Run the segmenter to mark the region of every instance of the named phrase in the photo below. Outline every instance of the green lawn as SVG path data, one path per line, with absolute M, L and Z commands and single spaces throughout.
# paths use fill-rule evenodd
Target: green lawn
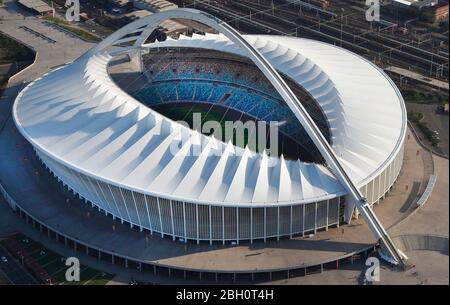
M 423 92 L 418 90 L 408 89 L 402 89 L 401 92 L 403 97 L 406 102 L 416 103 L 429 104 L 435 104 L 439 105 L 444 103 L 448 101 L 449 97 L 448 93 L 442 92 Z
M 415 124 L 418 128 L 424 135 L 429 142 L 433 145 L 431 146 L 437 146 L 440 142 L 440 141 L 434 132 L 428 127 L 426 122 L 423 121 L 423 114 L 419 112 L 409 111 L 408 114 L 408 119 Z
M 101 38 L 98 37 L 78 28 L 72 26 L 66 21 L 65 20 L 50 16 L 47 16 L 43 18 L 55 24 L 64 29 L 70 32 L 87 41 L 94 42 L 100 42 Z
M 193 128 L 193 113 L 200 113 L 201 117 L 202 124 L 207 121 L 215 121 L 220 123 L 222 130 L 222 140 L 226 141 L 225 137 L 228 133 L 230 136 L 233 131 L 233 136 L 232 143 L 243 148 L 248 144 L 249 136 L 246 130 L 244 134 L 243 145 L 238 145 L 241 143 L 237 143 L 236 136 L 236 131 L 231 127 L 226 128 L 225 121 L 236 121 L 229 117 L 221 110 L 214 109 L 214 107 L 210 109 L 206 109 L 199 105 L 189 105 L 185 106 L 177 105 L 169 108 L 159 109 L 157 111 L 175 121 L 183 121 L 189 124 L 190 128 Z M 257 147 L 250 147 L 252 150 L 257 151 Z M 256 130 L 249 131 L 254 135 L 255 135 Z M 207 135 L 211 135 L 212 134 L 204 133 Z M 256 137 L 255 144 L 258 140 Z
M 24 45 L 18 43 L 14 40 L 6 36 L 0 34 L 0 64 L 8 64 L 16 62 L 27 61 L 34 59 L 34 53 Z M 6 87 L 9 75 L 0 75 L 0 97 Z

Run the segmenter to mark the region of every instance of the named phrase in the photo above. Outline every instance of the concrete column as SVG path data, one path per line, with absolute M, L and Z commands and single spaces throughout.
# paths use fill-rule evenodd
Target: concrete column
M 237 245 L 239 245 L 239 209 L 240 208 L 236 207 L 236 235 Z
M 199 244 L 199 223 L 198 208 L 198 204 L 194 205 L 196 206 L 196 230 L 197 244 Z
M 267 227 L 266 220 L 267 216 L 266 213 L 267 215 L 266 209 L 268 208 L 264 207 L 264 242 L 266 242 L 267 234 Z
M 293 234 L 293 207 L 291 204 L 290 209 L 290 237 L 292 240 Z
M 253 209 L 254 208 L 250 207 L 250 242 L 252 245 L 253 241 Z
M 280 208 L 278 205 L 277 210 L 277 241 L 279 240 L 280 236 Z
M 318 216 L 317 218 L 318 214 L 318 203 L 316 200 L 315 205 L 315 219 L 314 230 L 314 234 L 318 233 L 317 232 L 317 224 Z

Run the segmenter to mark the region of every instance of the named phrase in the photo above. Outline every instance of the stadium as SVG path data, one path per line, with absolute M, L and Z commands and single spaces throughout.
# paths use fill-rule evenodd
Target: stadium
M 31 144 L 37 156 L 54 176 L 81 199 L 114 218 L 135 227 L 175 239 L 215 242 L 257 240 L 307 234 L 348 222 L 358 214 L 348 188 L 336 174 L 325 153 L 328 146 L 349 178 L 370 205 L 380 201 L 389 191 L 401 171 L 407 120 L 404 102 L 394 83 L 375 65 L 350 51 L 322 42 L 299 38 L 265 35 L 236 35 L 222 22 L 204 13 L 188 9 L 176 9 L 137 20 L 116 32 L 76 60 L 53 70 L 32 82 L 18 95 L 13 108 L 13 117 L 18 130 Z M 278 154 L 269 156 L 265 150 L 237 144 L 232 140 L 222 140 L 192 129 L 192 113 L 202 113 L 206 120 L 227 121 L 263 121 L 269 126 L 271 121 L 284 122 L 279 125 Z M 213 28 L 218 33 L 187 36 L 149 43 L 148 38 L 158 23 L 171 18 L 195 20 Z M 306 109 L 307 115 L 303 114 L 290 102 L 290 98 L 300 101 L 299 109 Z M 177 120 L 187 120 L 189 126 L 182 125 Z M 174 145 L 180 148 L 174 155 L 171 149 Z

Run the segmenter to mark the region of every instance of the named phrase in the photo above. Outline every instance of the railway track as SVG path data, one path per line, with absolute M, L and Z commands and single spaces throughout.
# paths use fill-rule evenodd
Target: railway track
M 388 63 L 394 62 L 409 68 L 419 67 L 423 72 L 433 72 L 440 68 L 443 74 L 448 72 L 448 57 L 439 54 L 413 45 L 411 41 L 402 41 L 385 33 L 381 33 L 371 30 L 366 21 L 363 22 L 354 18 L 355 14 L 353 13 L 346 17 L 342 17 L 336 18 L 319 23 L 317 17 L 313 16 L 299 16 L 296 12 L 288 11 L 285 9 L 273 9 L 277 17 L 276 22 L 291 21 L 290 25 L 294 27 L 299 24 L 312 28 L 317 28 L 318 31 L 323 32 L 330 36 L 339 37 L 339 44 L 341 39 L 359 46 L 363 46 L 370 50 L 368 54 L 379 60 L 388 59 Z M 257 4 L 249 1 L 240 1 L 233 4 L 242 10 L 245 6 L 257 10 L 265 10 L 265 14 L 266 18 L 270 18 L 270 13 L 266 11 L 268 7 L 261 4 Z M 422 40 L 423 43 L 431 39 Z M 285 22 L 287 28 L 289 24 Z M 360 36 L 361 31 L 365 31 Z M 351 18 L 349 23 L 349 17 Z
M 377 25 L 376 29 L 372 28 L 368 22 L 358 19 L 361 12 L 352 12 L 339 15 L 335 13 L 323 13 L 322 9 L 314 5 L 315 1 L 302 5 L 298 4 L 290 4 L 286 0 L 282 6 L 271 6 L 271 2 L 267 0 L 253 1 L 244 0 L 236 1 L 228 0 L 224 1 L 218 1 L 214 4 L 197 2 L 197 7 L 221 18 L 228 22 L 233 22 L 234 26 L 245 32 L 250 32 L 297 36 L 321 40 L 330 43 L 346 48 L 367 58 L 388 65 L 395 65 L 443 80 L 448 80 L 448 50 L 434 50 L 426 44 L 432 40 L 431 35 L 422 39 L 415 46 L 415 42 L 407 38 L 398 37 L 389 33 L 389 29 L 393 27 L 393 24 Z

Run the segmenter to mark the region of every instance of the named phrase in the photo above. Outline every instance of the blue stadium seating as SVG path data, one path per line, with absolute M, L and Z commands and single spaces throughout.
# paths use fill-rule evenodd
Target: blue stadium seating
M 251 80 L 247 77 L 232 75 L 226 68 L 222 67 L 220 73 L 209 71 L 197 71 L 192 68 L 185 65 L 179 65 L 174 71 L 171 67 L 161 73 L 156 72 L 151 75 L 152 80 L 146 87 L 131 93 L 137 99 L 149 106 L 157 105 L 162 103 L 182 101 L 203 102 L 212 104 L 221 102 L 224 98 L 225 94 L 230 93 L 229 97 L 222 103 L 226 106 L 247 114 L 261 120 L 270 121 L 288 121 L 280 127 L 281 131 L 289 135 L 295 139 L 303 139 L 307 138 L 304 131 L 288 107 L 280 103 L 281 98 L 271 87 L 267 86 L 267 82 Z

